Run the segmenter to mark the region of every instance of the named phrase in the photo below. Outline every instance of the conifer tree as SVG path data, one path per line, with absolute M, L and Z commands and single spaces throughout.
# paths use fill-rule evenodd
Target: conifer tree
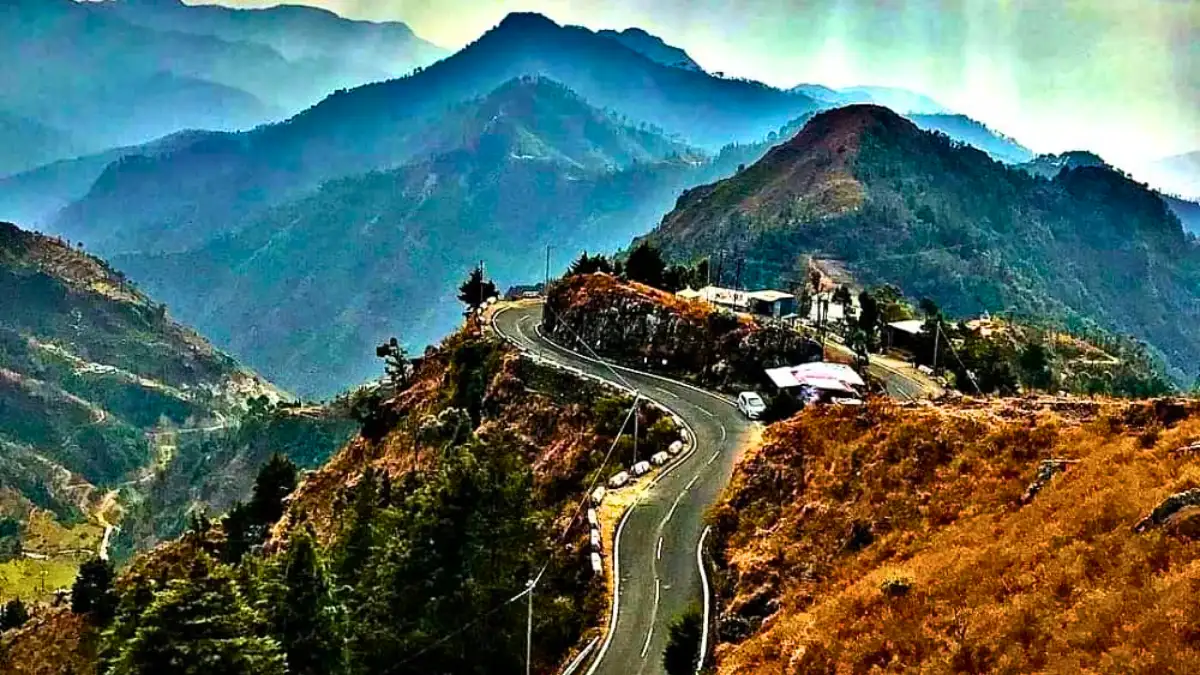
M 275 562 L 275 587 L 270 611 L 274 635 L 278 638 L 287 657 L 289 675 L 335 675 L 344 672 L 344 642 L 340 608 L 333 596 L 332 588 L 321 552 L 310 529 L 304 528 L 292 531 L 285 551 Z
M 29 614 L 24 604 L 20 599 L 14 598 L 6 603 L 3 608 L 3 612 L 0 616 L 0 631 L 6 631 L 18 628 L 24 625 L 29 620 Z
M 228 571 L 203 553 L 198 553 L 187 577 L 169 581 L 164 590 L 158 592 L 140 619 L 140 626 L 128 641 L 117 647 L 117 654 L 108 672 L 112 675 L 212 675 L 284 675 L 287 671 L 285 658 L 277 641 L 268 636 L 268 627 L 264 617 L 249 606 Z
M 72 610 L 75 614 L 86 615 L 93 624 L 99 626 L 107 625 L 112 619 L 116 609 L 117 599 L 112 589 L 113 573 L 112 565 L 108 561 L 93 557 L 81 566 L 73 586 L 71 596 Z

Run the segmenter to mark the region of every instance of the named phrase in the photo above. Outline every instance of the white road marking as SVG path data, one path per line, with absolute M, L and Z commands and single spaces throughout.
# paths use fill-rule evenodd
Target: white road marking
M 653 631 L 660 599 L 661 587 L 660 579 L 655 578 L 655 597 L 650 620 L 649 627 L 644 645 L 641 654 L 641 658 L 645 658 L 649 649 L 653 635 Z
M 697 562 L 701 576 L 703 591 L 703 626 L 699 657 L 696 671 L 697 675 L 702 671 L 708 648 L 708 632 L 711 619 L 711 595 L 707 573 L 703 561 L 703 548 L 705 540 L 712 527 L 706 527 L 701 536 L 697 549 Z
M 690 490 L 695 484 L 698 480 L 700 476 L 699 474 L 696 474 L 688 484 L 685 488 L 685 491 Z
M 664 537 L 660 536 L 657 543 L 656 560 L 661 560 L 663 541 L 664 543 Z
M 660 387 L 655 386 L 654 389 L 673 398 L 680 399 L 679 395 L 667 390 Z
M 687 491 L 686 489 L 679 493 L 670 510 L 660 524 L 660 530 L 665 527 L 667 523 L 671 520 L 682 498 L 686 495 Z
M 692 404 L 697 410 L 711 418 L 716 418 L 716 415 L 704 408 L 694 404 Z
M 722 438 L 722 442 L 726 441 L 728 437 L 728 433 L 726 428 L 723 423 L 719 425 L 721 429 Z
M 706 464 L 706 466 L 708 466 L 714 463 L 721 453 L 719 451 L 714 453 L 710 459 Z

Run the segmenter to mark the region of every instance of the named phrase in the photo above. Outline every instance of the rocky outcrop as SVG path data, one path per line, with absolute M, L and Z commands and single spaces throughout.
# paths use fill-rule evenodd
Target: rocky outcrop
M 1034 480 L 1027 488 L 1021 499 L 1021 504 L 1027 504 L 1032 501 L 1041 490 L 1057 475 L 1066 471 L 1072 463 L 1077 463 L 1070 460 L 1056 459 L 1048 459 L 1041 462 Z
M 703 303 L 682 300 L 674 295 L 638 284 L 625 283 L 605 274 L 571 276 L 550 289 L 543 324 L 548 336 L 565 345 L 586 350 L 634 367 L 665 373 L 711 387 L 732 390 L 761 381 L 763 369 L 811 361 L 820 348 L 786 327 L 762 324 Z
M 1161 502 L 1153 511 L 1134 526 L 1134 531 L 1140 533 L 1164 525 L 1175 516 L 1182 513 L 1186 509 L 1192 509 L 1200 506 L 1200 489 L 1190 489 L 1170 496 Z

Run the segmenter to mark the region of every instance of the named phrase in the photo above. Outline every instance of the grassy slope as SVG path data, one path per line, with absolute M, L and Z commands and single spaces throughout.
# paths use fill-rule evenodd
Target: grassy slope
M 747 641 L 719 647 L 720 673 L 913 671 L 930 672 L 1194 672 L 1200 665 L 1200 615 L 1193 597 L 1200 584 L 1200 543 L 1158 529 L 1136 535 L 1131 528 L 1166 496 L 1200 485 L 1196 454 L 1174 452 L 1200 437 L 1200 420 L 1194 404 L 1081 402 L 1045 407 L 1032 402 L 1007 401 L 959 408 L 901 409 L 878 402 L 863 410 L 817 408 L 769 429 L 764 446 L 750 454 L 716 512 L 727 610 L 746 628 L 757 629 Z M 1052 457 L 1075 461 L 1026 506 L 1020 502 L 1041 461 Z M 905 580 L 911 589 L 901 598 L 883 591 L 887 579 Z

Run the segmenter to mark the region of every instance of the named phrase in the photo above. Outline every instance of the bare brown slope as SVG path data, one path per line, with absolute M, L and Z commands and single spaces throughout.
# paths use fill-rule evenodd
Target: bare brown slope
M 852 170 L 864 135 L 868 130 L 886 128 L 890 131 L 918 133 L 916 126 L 885 109 L 871 105 L 853 105 L 817 115 L 792 139 L 773 148 L 763 159 L 728 179 L 689 191 L 682 196 L 676 208 L 649 237 L 671 242 L 671 250 L 685 248 L 696 253 L 707 252 L 706 246 L 745 234 L 779 221 L 793 222 L 815 217 L 832 217 L 860 207 L 864 196 L 863 188 Z
M 1200 456 L 1185 448 L 1200 438 L 1200 416 L 1194 403 L 1125 403 L 1002 401 L 969 407 L 908 410 L 877 402 L 862 410 L 819 408 L 770 428 L 764 445 L 748 457 L 716 513 L 726 598 L 719 651 L 719 673 L 942 672 L 1195 672 L 1200 666 L 1200 612 L 1194 598 L 1200 586 L 1200 544 L 1167 525 L 1136 534 L 1133 527 L 1169 495 L 1200 486 Z M 1044 470 L 1041 492 L 1028 488 Z

